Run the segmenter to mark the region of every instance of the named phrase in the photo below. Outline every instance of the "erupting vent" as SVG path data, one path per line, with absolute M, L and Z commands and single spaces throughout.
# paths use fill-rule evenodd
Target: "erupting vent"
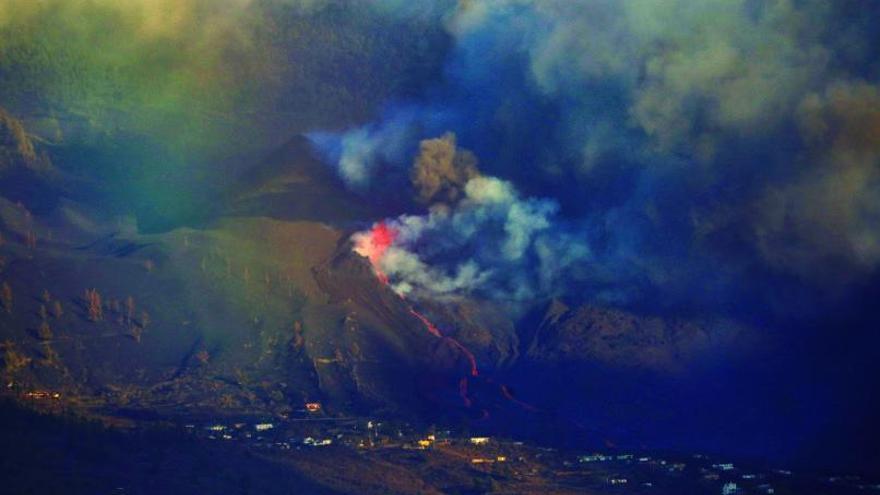
M 388 250 L 394 243 L 398 236 L 398 231 L 384 222 L 378 222 L 368 231 L 357 233 L 352 238 L 355 252 L 369 259 L 377 278 L 385 285 L 389 285 L 389 280 L 382 268 L 382 262 Z M 443 334 L 427 317 L 408 304 L 410 313 L 419 320 L 430 334 L 449 343 L 461 352 L 467 358 L 470 368 L 469 372 L 470 376 L 478 376 L 478 370 L 475 357 L 469 350 L 456 340 Z M 459 387 L 461 396 L 466 406 L 471 406 L 471 401 L 467 394 L 467 377 L 463 377 Z M 401 299 L 406 300 L 402 294 L 397 294 Z

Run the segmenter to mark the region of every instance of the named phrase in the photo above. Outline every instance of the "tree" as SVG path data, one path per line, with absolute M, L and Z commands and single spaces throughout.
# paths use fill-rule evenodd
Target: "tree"
M 109 307 L 112 313 L 116 315 L 116 322 L 121 325 L 125 323 L 125 315 L 119 300 L 114 299 L 110 301 Z
M 208 363 L 210 359 L 210 355 L 207 350 L 203 349 L 196 353 L 195 357 L 200 363 L 204 365 Z
M 132 296 L 130 294 L 126 299 L 125 303 L 126 313 L 126 322 L 128 325 L 132 325 L 134 320 L 135 306 L 135 302 Z
M 13 293 L 11 288 L 8 282 L 4 282 L 0 288 L 0 302 L 2 302 L 3 306 L 7 313 L 11 313 L 13 305 Z
M 56 299 L 53 303 L 52 308 L 52 314 L 55 319 L 60 319 L 63 314 L 64 314 L 62 305 L 60 301 Z
M 301 322 L 295 320 L 293 327 L 293 336 L 290 342 L 291 349 L 295 352 L 301 351 L 305 344 L 305 340 L 303 335 L 303 331 Z
M 51 340 L 53 336 L 51 329 L 48 323 L 48 313 L 45 305 L 41 303 L 39 310 L 39 314 L 41 322 L 37 330 L 37 335 L 38 339 L 45 341 Z
M 41 340 L 47 341 L 53 339 L 53 334 L 49 325 L 47 321 L 43 320 L 38 328 L 37 333 L 37 337 Z
M 103 320 L 103 310 L 101 297 L 99 293 L 96 289 L 87 289 L 85 292 L 85 299 L 87 304 L 88 318 L 91 321 L 95 322 Z
M 141 312 L 140 321 L 140 325 L 142 329 L 146 329 L 146 328 L 150 323 L 151 321 L 149 313 L 147 311 L 143 311 Z

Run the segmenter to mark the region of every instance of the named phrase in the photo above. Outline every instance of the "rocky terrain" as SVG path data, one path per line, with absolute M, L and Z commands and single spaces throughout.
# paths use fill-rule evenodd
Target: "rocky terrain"
M 307 400 L 322 400 L 330 411 L 386 410 L 393 414 L 426 413 L 481 418 L 507 401 L 514 384 L 494 383 L 492 376 L 510 369 L 571 363 L 674 372 L 715 347 L 749 337 L 749 329 L 723 320 L 683 321 L 637 316 L 617 309 L 550 303 L 540 319 L 519 318 L 507 308 L 481 300 L 405 301 L 379 280 L 366 260 L 352 251 L 347 233 L 381 213 L 341 186 L 302 137 L 294 139 L 246 172 L 226 195 L 224 212 L 198 228 L 182 227 L 155 234 L 140 233 L 133 218 L 100 215 L 95 208 L 56 192 L 66 177 L 56 170 L 42 146 L 34 144 L 21 123 L 4 113 L 4 195 L 16 199 L 21 182 L 9 178 L 20 172 L 30 187 L 56 196 L 51 206 L 0 197 L 4 295 L 2 322 L 4 380 L 14 389 L 60 389 L 68 396 L 87 397 L 108 410 L 117 407 L 162 411 L 201 409 L 280 411 Z
M 621 309 L 560 300 L 536 301 L 518 309 L 482 299 L 408 300 L 394 292 L 377 274 L 368 259 L 354 252 L 349 235 L 384 215 L 383 205 L 371 205 L 343 187 L 304 138 L 297 137 L 245 170 L 199 223 L 144 233 L 133 216 L 117 215 L 66 190 L 86 179 L 53 163 L 49 148 L 12 116 L 2 115 L 3 156 L 0 185 L 0 347 L 0 371 L 4 395 L 50 413 L 97 420 L 113 427 L 135 427 L 141 423 L 258 415 L 284 419 L 307 403 L 319 403 L 328 416 L 390 418 L 512 436 L 540 444 L 601 447 L 613 442 L 629 442 L 630 434 L 606 428 L 601 417 L 592 424 L 577 420 L 575 412 L 600 407 L 604 414 L 642 414 L 644 403 L 627 404 L 627 394 L 612 399 L 613 390 L 686 377 L 707 355 L 740 348 L 744 357 L 755 346 L 753 329 L 719 317 L 687 319 L 635 314 Z M 649 408 L 656 411 L 670 405 L 662 397 Z

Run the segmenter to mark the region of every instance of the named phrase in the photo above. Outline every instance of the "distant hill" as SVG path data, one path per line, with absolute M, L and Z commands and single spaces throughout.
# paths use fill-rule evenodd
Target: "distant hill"
M 617 309 L 586 304 L 571 308 L 558 300 L 552 300 L 538 323 L 523 329 L 526 336 L 523 343 L 524 358 L 535 361 L 596 363 L 604 366 L 663 371 L 677 371 L 700 359 L 708 352 L 721 350 L 730 354 L 743 350 L 757 338 L 754 329 L 723 318 L 699 319 L 671 318 L 638 315 Z
M 228 207 L 225 214 L 232 216 L 264 216 L 281 220 L 307 220 L 325 222 L 339 225 L 356 221 L 369 221 L 379 217 L 382 213 L 376 206 L 348 191 L 328 165 L 320 160 L 309 140 L 302 136 L 296 136 L 257 164 L 243 173 L 234 183 L 227 195 Z

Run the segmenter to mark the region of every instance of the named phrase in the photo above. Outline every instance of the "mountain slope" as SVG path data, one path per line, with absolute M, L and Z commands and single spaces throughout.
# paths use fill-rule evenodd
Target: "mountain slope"
M 337 224 L 355 221 L 366 221 L 378 218 L 381 214 L 377 207 L 345 189 L 328 164 L 321 162 L 311 144 L 304 136 L 296 136 L 238 178 L 234 186 L 227 194 L 228 207 L 225 216 L 263 216 L 283 220 L 306 220 Z

